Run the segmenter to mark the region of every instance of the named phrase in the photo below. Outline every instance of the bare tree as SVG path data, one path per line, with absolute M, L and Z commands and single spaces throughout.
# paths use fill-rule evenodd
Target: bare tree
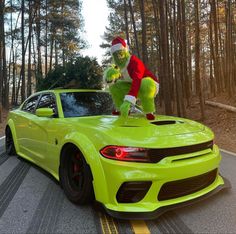
M 135 44 L 136 51 L 138 58 L 140 55 L 139 46 L 137 33 L 135 21 L 134 16 L 133 7 L 131 1 L 132 0 L 128 0 L 130 12 L 132 21 L 133 28 L 134 32 Z
M 28 77 L 27 82 L 27 97 L 30 96 L 32 91 L 31 82 L 32 73 L 31 68 L 31 47 L 32 31 L 33 16 L 32 9 L 32 4 L 30 0 L 28 4 L 29 8 L 29 27 L 28 44 L 28 69 L 27 73 Z
M 45 12 L 46 10 L 45 17 L 45 76 L 48 72 L 48 0 L 46 0 L 45 7 Z
M 226 64 L 226 88 L 230 97 L 232 97 L 233 93 L 234 93 L 233 74 L 233 52 L 232 33 L 232 11 L 231 7 L 232 3 L 231 0 L 227 0 L 226 7 Z
M 145 64 L 147 64 L 148 63 L 147 48 L 146 30 L 146 26 L 145 11 L 144 0 L 139 0 L 140 11 L 141 13 L 142 30 L 142 59 Z
M 160 77 L 161 77 L 162 85 L 163 89 L 165 90 L 164 94 L 165 104 L 165 110 L 166 114 L 172 114 L 171 97 L 171 93 L 169 75 L 168 54 L 168 40 L 166 16 L 166 5 L 164 0 L 159 0 L 160 23 L 161 27 L 160 34 L 161 32 L 161 44 L 162 58 L 161 62 L 162 70 Z
M 199 17 L 199 0 L 194 0 L 195 21 L 195 79 L 197 83 L 197 91 L 199 96 L 200 102 L 201 118 L 203 119 L 205 118 L 204 105 L 204 99 L 203 92 L 202 83 L 200 75 L 200 36 Z
M 3 84 L 3 80 L 6 79 L 4 69 L 4 61 L 6 58 L 4 53 L 5 51 L 5 45 L 4 34 L 5 36 L 4 27 L 4 14 L 5 6 L 4 8 L 5 1 L 3 1 L 1 0 L 0 3 L 0 122 L 2 122 L 2 104 Z
M 126 0 L 124 0 L 124 13 L 125 25 L 126 37 L 128 46 L 130 46 L 129 31 L 128 17 L 128 13 Z
M 41 2 L 40 0 L 36 0 L 35 3 L 36 17 L 35 21 L 36 25 L 35 31 L 36 29 L 36 33 L 37 49 L 37 75 L 40 77 L 42 77 L 42 63 L 41 46 L 41 14 L 40 15 L 41 7 Z
M 25 100 L 25 28 L 24 30 L 25 24 L 25 17 L 24 19 L 25 13 L 25 1 L 23 0 L 21 2 L 21 36 L 22 46 L 21 44 L 22 50 L 22 59 L 21 76 L 21 82 L 22 80 L 21 87 L 21 101 Z
M 217 92 L 222 92 L 223 87 L 222 85 L 222 81 L 220 75 L 221 73 L 220 68 L 219 51 L 219 42 L 218 37 L 219 39 L 218 32 L 218 25 L 217 12 L 216 1 L 218 0 L 210 0 L 211 9 L 212 17 L 214 28 L 214 53 L 213 57 L 214 61 L 214 75 L 216 78 Z

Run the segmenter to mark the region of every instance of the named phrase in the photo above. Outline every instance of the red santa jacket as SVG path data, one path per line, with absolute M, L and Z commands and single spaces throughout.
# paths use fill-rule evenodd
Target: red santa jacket
M 137 96 L 139 91 L 142 79 L 146 77 L 151 77 L 156 83 L 158 87 L 159 82 L 158 78 L 148 70 L 142 61 L 136 57 L 137 56 L 132 55 L 127 63 L 127 65 L 121 71 L 122 75 L 125 80 L 129 80 L 129 78 L 132 82 L 130 90 L 128 94 L 128 95 L 125 96 L 125 100 L 127 100 L 134 104 L 136 101 Z

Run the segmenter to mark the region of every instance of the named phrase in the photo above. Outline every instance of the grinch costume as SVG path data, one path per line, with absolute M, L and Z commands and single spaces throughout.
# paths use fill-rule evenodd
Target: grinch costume
M 111 52 L 115 65 L 107 69 L 104 73 L 104 77 L 107 82 L 113 82 L 109 89 L 113 99 L 115 105 L 117 110 L 116 114 L 120 114 L 124 117 L 128 116 L 131 104 L 135 104 L 138 97 L 140 99 L 143 111 L 146 115 L 147 119 L 152 120 L 156 118 L 153 114 L 155 110 L 154 98 L 158 92 L 159 86 L 159 82 L 158 78 L 149 71 L 146 67 L 142 61 L 135 56 L 129 54 L 128 47 L 123 39 L 117 36 L 112 42 Z

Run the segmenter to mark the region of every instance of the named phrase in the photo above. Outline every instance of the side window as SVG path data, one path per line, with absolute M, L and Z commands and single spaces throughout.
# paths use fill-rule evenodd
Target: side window
M 22 110 L 27 112 L 34 113 L 35 109 L 39 96 L 40 95 L 35 95 L 37 96 L 34 96 L 26 101 L 23 106 L 22 109 Z
M 39 101 L 37 108 L 37 109 L 40 108 L 52 108 L 56 116 L 57 116 L 57 108 L 55 98 L 53 94 L 43 94 Z

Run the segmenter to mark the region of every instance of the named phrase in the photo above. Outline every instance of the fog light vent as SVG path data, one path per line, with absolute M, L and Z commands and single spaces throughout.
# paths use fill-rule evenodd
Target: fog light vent
M 151 181 L 145 181 L 143 182 L 126 182 L 122 184 L 117 193 L 117 194 L 116 198 L 119 203 L 133 203 L 141 201 L 144 198 L 148 191 L 152 183 Z

